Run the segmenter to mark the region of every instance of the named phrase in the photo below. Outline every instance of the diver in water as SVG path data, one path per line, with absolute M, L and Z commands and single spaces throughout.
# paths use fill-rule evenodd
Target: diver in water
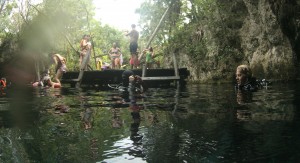
M 237 83 L 235 87 L 239 90 L 248 90 L 253 91 L 258 89 L 258 85 L 255 78 L 253 76 L 252 78 L 252 73 L 250 67 L 246 65 L 239 65 L 236 70 L 236 81 Z
M 235 88 L 239 90 L 255 91 L 260 88 L 265 87 L 271 84 L 270 82 L 264 79 L 260 80 L 257 80 L 256 78 L 252 76 L 252 72 L 249 66 L 245 65 L 239 65 L 236 70 L 236 83 L 237 81 Z
M 128 89 L 124 89 L 121 93 L 123 94 L 121 96 L 124 102 L 124 104 L 128 104 L 130 112 L 130 114 L 132 118 L 132 122 L 130 126 L 130 140 L 132 140 L 132 145 L 137 148 L 134 149 L 141 149 L 142 143 L 143 135 L 139 133 L 140 128 L 141 118 L 140 112 L 143 108 L 143 106 L 139 104 L 138 105 L 138 101 L 141 97 L 141 95 L 145 90 L 145 85 L 142 81 L 141 76 L 140 78 L 137 74 L 136 76 L 133 71 L 129 70 L 125 70 L 122 75 L 122 81 L 123 87 Z M 129 155 L 133 155 L 134 156 L 141 153 L 143 152 L 139 150 L 129 150 Z
M 145 84 L 142 80 L 140 76 L 136 75 L 134 75 L 134 72 L 130 70 L 125 70 L 122 74 L 122 81 L 123 87 L 128 88 L 129 91 L 133 91 L 142 93 L 147 90 L 147 88 Z
M 128 87 L 129 85 L 129 77 L 135 74 L 134 73 L 134 72 L 130 70 L 125 70 L 122 74 L 122 83 L 124 87 Z

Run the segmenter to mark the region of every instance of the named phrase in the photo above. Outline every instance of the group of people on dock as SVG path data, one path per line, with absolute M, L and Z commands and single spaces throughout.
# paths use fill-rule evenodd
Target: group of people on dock
M 139 32 L 135 29 L 137 25 L 133 24 L 131 26 L 132 30 L 129 32 L 130 31 L 126 31 L 125 36 L 129 36 L 130 38 L 130 43 L 129 47 L 130 55 L 130 59 L 129 64 L 131 65 L 131 69 L 136 68 L 137 68 L 139 64 L 138 57 L 138 51 L 137 53 L 138 46 Z M 116 46 L 118 45 L 114 42 L 112 47 L 109 51 L 108 53 L 111 60 L 111 68 L 114 69 L 119 69 L 122 67 L 123 61 L 123 56 L 119 47 Z
M 32 86 L 46 86 L 56 88 L 60 88 L 61 84 L 60 80 L 61 80 L 63 74 L 67 71 L 66 60 L 63 56 L 57 53 L 51 53 L 50 57 L 55 65 L 54 74 L 54 79 L 52 82 L 50 75 L 50 70 L 46 69 L 41 75 L 40 79 L 33 83 L 32 82 Z M 249 91 L 257 90 L 261 86 L 260 82 L 256 81 L 256 79 L 252 77 L 251 69 L 246 65 L 239 65 L 236 70 L 236 79 L 237 83 L 235 87 L 238 90 L 251 90 Z M 139 63 L 138 56 L 138 51 L 137 53 L 138 46 L 139 32 L 135 29 L 137 25 L 131 24 L 131 31 L 126 31 L 125 36 L 130 36 L 130 43 L 129 47 L 130 55 L 130 61 L 131 69 L 138 67 Z M 90 35 L 84 35 L 80 42 L 80 56 L 79 58 L 80 70 L 87 70 L 88 64 L 83 64 L 83 62 L 89 63 L 89 55 L 87 59 L 86 56 L 90 51 L 92 47 L 91 39 Z M 122 67 L 123 59 L 122 53 L 120 48 L 118 47 L 116 42 L 114 42 L 111 49 L 108 52 L 109 56 L 111 60 L 111 69 L 119 69 Z M 145 63 L 147 68 L 151 68 L 151 64 L 153 61 L 154 55 L 154 51 L 152 47 L 149 48 L 142 51 L 142 54 L 145 55 Z M 2 92 L 6 85 L 1 83 L 0 91 Z
M 55 66 L 54 73 L 55 71 L 54 79 L 52 82 L 50 75 L 50 70 L 48 69 L 42 72 L 41 76 L 37 81 L 32 83 L 32 86 L 36 87 L 39 86 L 44 86 L 56 88 L 60 88 L 61 84 L 60 80 L 61 80 L 63 74 L 67 71 L 66 60 L 63 56 L 57 53 L 52 53 L 51 52 L 50 57 Z M 90 56 L 86 54 L 90 53 L 92 47 L 90 35 L 84 35 L 81 40 L 80 43 L 80 51 L 79 64 L 80 70 L 87 70 L 90 57 Z M 131 68 L 137 68 L 138 66 L 138 56 L 137 58 L 138 53 L 137 53 L 139 33 L 135 28 L 136 27 L 133 23 L 132 27 L 131 25 L 132 29 L 131 31 L 126 33 L 126 36 L 130 36 L 130 45 L 129 47 L 131 55 L 130 60 Z M 109 56 L 111 60 L 111 68 L 114 69 L 120 69 L 122 65 L 123 61 L 123 56 L 122 56 L 120 48 L 118 48 L 116 42 L 115 44 L 114 42 L 112 47 L 109 51 Z M 153 50 L 151 47 L 152 55 L 153 57 Z M 148 55 L 147 60 L 149 63 L 149 57 Z
M 140 63 L 138 57 L 138 45 L 139 33 L 136 29 L 136 25 L 132 23 L 131 28 L 132 28 L 131 31 L 127 31 L 125 32 L 125 36 L 129 36 L 130 38 L 129 50 L 130 52 L 130 58 L 129 62 L 131 69 L 138 68 L 138 67 Z M 109 57 L 111 61 L 110 64 L 110 68 L 113 69 L 118 69 L 122 68 L 123 62 L 123 55 L 120 48 L 118 46 L 116 42 L 115 41 L 112 45 L 112 47 L 108 52 Z M 153 62 L 154 52 L 152 47 L 151 47 L 148 49 L 143 50 L 143 54 L 146 54 L 146 58 L 145 61 L 147 68 L 151 68 L 151 63 Z

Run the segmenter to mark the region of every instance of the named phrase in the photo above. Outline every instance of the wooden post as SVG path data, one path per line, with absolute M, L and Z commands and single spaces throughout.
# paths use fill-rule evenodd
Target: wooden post
M 175 103 L 174 108 L 172 112 L 172 115 L 174 115 L 178 107 L 179 101 L 178 103 L 180 92 L 179 81 L 176 81 L 177 86 L 176 84 L 177 87 L 176 92 L 174 97 L 175 97 L 174 101 Z
M 146 71 L 147 69 L 146 64 L 143 64 L 142 75 L 142 77 L 145 77 L 146 75 Z
M 40 73 L 40 68 L 39 61 L 36 60 L 35 63 L 36 77 L 37 79 L 36 80 L 40 81 L 41 78 Z
M 179 77 L 178 67 L 176 57 L 174 51 L 173 54 L 173 60 L 174 68 L 174 72 L 176 77 Z
M 154 77 L 145 77 L 146 72 L 146 66 L 144 66 L 145 68 L 143 68 L 143 71 L 142 80 L 180 80 L 179 72 L 178 69 L 176 57 L 174 52 L 173 54 L 173 58 L 174 70 L 174 76 L 168 76 L 162 77 L 164 76 Z M 145 74 L 144 72 L 145 70 Z
M 77 83 L 77 86 L 80 86 L 85 69 L 86 70 L 88 63 L 88 61 L 90 57 L 91 50 L 89 49 L 84 57 L 80 67 L 80 71 L 78 77 L 77 81 L 76 79 Z
M 146 48 L 150 48 L 149 47 L 153 39 L 162 23 L 162 22 L 167 14 L 169 10 L 171 5 L 166 9 L 166 10 L 162 17 L 161 18 L 158 24 L 153 33 L 148 41 L 146 45 Z M 138 59 L 138 60 L 142 60 L 141 59 L 143 55 L 143 54 L 142 52 Z

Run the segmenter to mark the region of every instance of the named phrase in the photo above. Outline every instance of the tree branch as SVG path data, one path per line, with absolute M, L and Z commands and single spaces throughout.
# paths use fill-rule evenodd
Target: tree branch
M 1 2 L 0 13 L 1 16 L 2 12 L 4 9 L 5 4 L 6 0 L 4 0 Z

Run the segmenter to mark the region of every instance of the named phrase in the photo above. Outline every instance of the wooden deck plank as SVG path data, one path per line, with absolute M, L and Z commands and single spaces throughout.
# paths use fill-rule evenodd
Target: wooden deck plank
M 165 77 L 161 76 L 163 77 L 141 77 L 143 81 L 144 80 L 180 80 L 180 77 L 178 76 L 163 76 Z
M 142 77 L 142 80 L 150 87 L 156 87 L 156 85 L 167 85 L 171 83 L 173 83 L 173 81 L 178 81 L 185 82 L 185 79 L 187 79 L 189 75 L 189 71 L 185 68 L 180 68 L 179 70 L 178 68 L 179 74 L 180 75 L 176 77 L 175 72 L 174 74 L 174 69 L 147 69 L 147 75 L 146 77 Z M 85 71 L 80 82 L 84 85 L 94 85 L 107 86 L 107 84 L 120 84 L 122 81 L 122 73 L 126 70 L 114 70 L 108 69 L 110 70 L 94 71 Z M 75 84 L 79 81 L 78 77 L 79 73 L 78 71 L 72 71 L 68 72 L 67 72 L 62 76 L 61 83 L 66 84 L 71 84 L 71 86 Z M 133 71 L 135 75 L 137 75 L 141 76 L 142 74 L 142 69 L 135 69 L 131 71 Z

